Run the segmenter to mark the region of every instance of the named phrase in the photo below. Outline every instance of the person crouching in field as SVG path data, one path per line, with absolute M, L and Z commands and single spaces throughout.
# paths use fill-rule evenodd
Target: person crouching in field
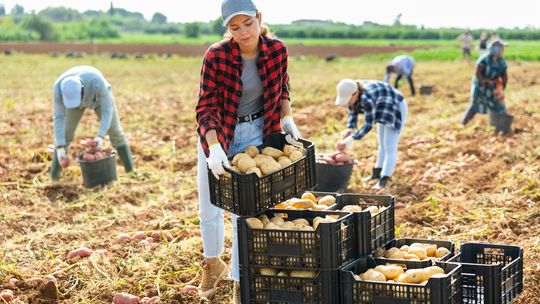
M 251 0 L 224 0 L 221 7 L 222 15 L 227 31 L 223 40 L 212 45 L 205 54 L 201 72 L 199 99 L 196 108 L 197 130 L 199 134 L 198 153 L 198 181 L 199 213 L 204 255 L 202 280 L 198 288 L 199 296 L 209 298 L 214 294 L 217 286 L 227 273 L 227 265 L 219 258 L 224 250 L 224 210 L 210 204 L 209 184 L 207 166 L 216 177 L 225 172 L 224 168 L 229 166 L 228 158 L 252 145 L 257 146 L 263 144 L 263 138 L 273 133 L 283 131 L 298 139 L 299 132 L 293 120 L 289 98 L 288 53 L 284 43 L 274 38 L 262 24 L 262 15 Z M 240 303 L 239 272 L 239 262 L 236 215 L 232 215 L 232 249 L 231 276 L 234 281 L 233 303 Z
M 347 126 L 348 130 L 344 132 L 343 137 L 336 145 L 337 151 L 343 151 L 348 148 L 353 141 L 362 139 L 372 128 L 374 124 L 378 122 L 378 151 L 376 163 L 373 169 L 372 175 L 365 180 L 375 179 L 379 180 L 373 189 L 380 189 L 385 188 L 395 168 L 397 161 L 398 144 L 408 113 L 408 106 L 401 93 L 387 83 L 374 80 L 362 80 L 342 79 L 337 86 L 337 96 L 335 104 L 339 106 L 348 107 L 349 115 Z M 364 126 L 357 130 L 358 115 L 364 113 L 365 121 Z
M 112 145 L 116 149 L 127 173 L 132 171 L 134 167 L 130 148 L 120 123 L 110 85 L 99 70 L 91 66 L 76 66 L 63 73 L 55 82 L 53 86 L 54 114 L 54 128 L 55 150 L 50 173 L 52 180 L 59 180 L 63 166 L 69 165 L 69 159 L 68 148 L 73 139 L 77 127 L 86 109 L 92 109 L 100 119 L 100 128 L 94 140 L 98 149 L 102 148 L 105 135 L 109 135 Z
M 484 114 L 489 113 L 506 113 L 506 108 L 504 102 L 504 90 L 506 87 L 508 79 L 506 62 L 503 57 L 505 44 L 500 39 L 492 43 L 489 48 L 489 53 L 483 57 L 479 58 L 476 68 L 476 72 L 472 80 L 470 105 L 465 114 L 462 123 L 465 125 L 478 113 Z
M 395 89 L 399 87 L 399 82 L 403 76 L 408 80 L 411 92 L 411 95 L 415 96 L 415 89 L 413 80 L 412 75 L 413 77 L 413 71 L 415 63 L 414 59 L 410 56 L 406 55 L 399 55 L 401 56 L 396 56 L 386 68 L 386 73 L 384 81 L 388 83 L 390 79 L 392 72 L 397 74 L 394 85 Z

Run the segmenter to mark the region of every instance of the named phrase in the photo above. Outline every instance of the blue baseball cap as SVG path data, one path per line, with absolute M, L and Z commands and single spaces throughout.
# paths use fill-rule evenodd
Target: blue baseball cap
M 224 0 L 222 3 L 221 9 L 223 20 L 223 25 L 226 26 L 232 18 L 238 15 L 246 15 L 252 17 L 256 17 L 257 9 L 254 3 L 250 0 Z

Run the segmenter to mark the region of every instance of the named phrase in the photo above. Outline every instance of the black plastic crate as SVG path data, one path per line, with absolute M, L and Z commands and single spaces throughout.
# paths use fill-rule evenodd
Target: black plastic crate
M 358 231 L 358 252 L 359 256 L 365 256 L 369 255 L 374 251 L 383 246 L 395 238 L 394 226 L 395 220 L 394 197 L 389 195 L 350 194 L 349 192 L 338 196 L 337 203 L 328 210 L 339 210 L 348 205 L 359 205 L 363 207 L 376 206 L 383 206 L 387 208 L 372 217 L 368 210 L 354 213 L 357 218 Z
M 339 216 L 336 222 L 328 223 L 320 223 L 315 231 L 256 229 L 250 228 L 245 219 L 249 217 L 240 217 L 237 222 L 240 253 L 240 266 L 256 266 L 285 269 L 317 269 L 321 270 L 336 269 L 352 261 L 357 257 L 356 232 L 356 219 L 351 213 L 301 210 L 268 210 L 263 213 L 270 218 L 277 214 L 283 214 L 287 216 L 286 220 L 305 218 L 311 226 L 314 218 L 318 216 L 323 218 L 330 214 Z
M 371 258 L 361 258 L 342 268 L 340 272 L 341 288 L 341 303 L 350 304 L 357 304 L 361 303 L 370 304 L 446 304 L 462 304 L 461 295 L 461 265 L 453 263 L 446 263 L 437 265 L 445 270 L 445 275 L 437 278 L 430 278 L 426 284 L 391 283 L 370 281 L 357 281 L 353 275 L 362 273 L 369 269 L 385 263 L 379 262 Z M 406 263 L 401 263 L 407 265 L 407 269 L 413 269 L 418 267 L 411 266 Z
M 523 248 L 515 246 L 475 243 L 465 243 L 461 245 L 460 253 L 447 261 L 461 264 L 463 268 L 463 275 L 462 286 L 464 303 L 493 304 L 506 304 L 511 302 L 523 289 Z
M 308 278 L 285 276 L 271 276 L 258 274 L 261 267 L 246 267 L 240 266 L 241 302 L 245 304 L 262 303 L 277 303 L 298 304 L 303 303 L 334 304 L 341 303 L 340 299 L 339 270 L 318 270 L 315 278 Z
M 443 247 L 448 248 L 450 252 L 442 258 L 438 258 L 437 261 L 445 261 L 449 259 L 454 256 L 455 248 L 454 243 L 450 241 L 440 240 L 419 239 L 409 238 L 403 238 L 399 239 L 394 239 L 384 246 L 385 249 L 389 249 L 395 247 L 399 248 L 404 245 L 410 245 L 414 243 L 421 243 L 434 244 L 438 247 Z M 407 265 L 411 266 L 415 268 L 421 268 L 431 266 L 435 263 L 431 259 L 418 261 L 414 260 L 407 260 L 395 259 L 380 257 L 376 257 L 376 259 L 384 263 L 401 264 L 405 261 L 407 261 Z
M 307 190 L 314 188 L 316 184 L 315 161 L 315 149 L 313 143 L 304 139 L 298 139 L 307 151 L 307 155 L 288 166 L 277 171 L 259 178 L 256 174 L 240 174 L 229 169 L 225 169 L 230 175 L 221 174 L 218 181 L 208 168 L 210 199 L 211 203 L 220 208 L 241 216 L 254 215 L 283 201 L 296 196 Z M 260 148 L 268 146 L 282 150 L 286 143 L 285 134 L 281 133 L 275 133 L 266 137 L 264 144 Z

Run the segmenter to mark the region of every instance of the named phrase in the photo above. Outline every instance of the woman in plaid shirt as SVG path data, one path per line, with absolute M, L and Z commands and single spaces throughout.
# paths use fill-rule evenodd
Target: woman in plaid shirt
M 199 99 L 196 109 L 199 136 L 198 159 L 199 218 L 202 235 L 204 256 L 202 279 L 199 289 L 199 295 L 207 298 L 213 295 L 218 284 L 227 272 L 227 266 L 219 257 L 224 250 L 224 225 L 223 210 L 214 206 L 210 202 L 207 168 L 217 177 L 225 172 L 223 168 L 229 166 L 228 158 L 252 145 L 256 146 L 263 143 L 263 138 L 271 133 L 283 131 L 298 139 L 299 133 L 293 120 L 289 97 L 288 56 L 287 49 L 283 42 L 273 38 L 262 24 L 262 16 L 251 0 L 225 0 L 222 4 L 222 15 L 228 31 L 223 40 L 211 46 L 205 54 L 201 72 Z M 237 216 L 232 214 L 233 232 L 231 277 L 235 281 L 233 303 L 240 303 L 239 275 L 236 220 Z
M 336 147 L 338 151 L 343 151 L 350 146 L 353 141 L 362 139 L 372 128 L 375 123 L 378 123 L 378 141 L 379 145 L 377 159 L 372 175 L 368 180 L 373 179 L 379 179 L 379 181 L 374 187 L 374 189 L 381 189 L 385 187 L 395 168 L 397 160 L 397 150 L 400 136 L 408 114 L 408 105 L 400 92 L 385 82 L 373 80 L 363 80 L 355 81 L 351 79 L 342 79 L 337 86 L 337 96 L 335 104 L 341 106 L 347 106 L 349 109 L 349 116 L 347 126 L 348 130 L 344 132 L 343 138 L 337 143 Z M 363 128 L 357 129 L 358 114 L 364 113 L 365 120 Z

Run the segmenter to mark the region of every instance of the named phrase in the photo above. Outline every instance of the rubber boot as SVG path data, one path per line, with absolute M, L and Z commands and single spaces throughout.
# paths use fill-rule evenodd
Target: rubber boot
M 50 173 L 51 178 L 53 181 L 57 181 L 59 180 L 61 176 L 62 168 L 57 157 L 56 149 L 55 148 L 52 161 Z
M 462 121 L 462 123 L 464 126 L 468 124 L 473 117 L 474 117 L 476 113 L 471 111 L 467 111 L 467 112 L 464 117 Z
M 125 146 L 117 147 L 116 149 L 124 167 L 125 168 L 125 172 L 130 172 L 134 170 L 134 166 L 133 162 L 132 155 L 130 148 L 128 145 L 123 145 Z
M 375 168 L 374 166 L 372 173 L 372 175 L 363 179 L 364 183 L 365 182 L 375 179 L 379 179 L 381 174 L 382 168 Z
M 382 176 L 379 181 L 373 188 L 373 189 L 377 190 L 386 188 L 387 183 L 390 178 L 389 176 Z

